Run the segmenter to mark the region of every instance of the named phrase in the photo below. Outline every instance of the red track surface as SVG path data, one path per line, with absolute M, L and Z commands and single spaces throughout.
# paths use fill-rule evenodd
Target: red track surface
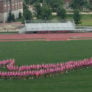
M 84 38 L 88 37 L 92 37 L 92 33 L 61 33 L 59 34 L 0 34 L 0 41 L 24 41 L 35 40 L 39 39 L 40 40 L 52 41 L 56 41 L 67 40 L 71 40 L 71 38 L 77 37 L 81 38 L 79 37 L 83 38 L 86 37 Z

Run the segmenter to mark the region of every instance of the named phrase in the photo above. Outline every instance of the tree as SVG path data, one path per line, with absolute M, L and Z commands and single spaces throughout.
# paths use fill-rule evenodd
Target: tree
M 72 9 L 77 9 L 81 10 L 85 7 L 87 7 L 87 2 L 88 4 L 87 0 L 72 0 L 72 1 L 70 5 Z
M 86 5 L 88 5 L 88 9 L 92 10 L 92 0 L 89 0 L 88 4 Z
M 44 19 L 47 20 L 45 19 L 50 19 L 52 11 L 51 10 L 49 6 L 47 5 L 45 5 L 41 7 L 41 14 L 40 18 Z
M 15 20 L 15 15 L 10 12 L 9 11 L 8 19 L 7 17 L 7 22 L 14 22 Z
M 32 13 L 31 12 L 26 5 L 22 5 L 24 6 L 23 9 L 23 15 L 26 21 L 27 20 L 31 20 L 32 18 Z
M 40 3 L 35 3 L 34 8 L 35 6 L 36 16 L 38 18 L 40 18 L 41 14 L 41 7 Z
M 9 12 L 7 20 L 7 22 L 11 22 L 12 18 L 12 14 L 13 13 Z
M 64 0 L 45 0 L 45 1 L 52 9 L 52 10 L 56 12 L 56 11 L 59 7 L 63 7 Z
M 31 20 L 32 18 L 32 13 L 28 10 L 24 10 L 24 13 L 23 13 L 25 20 Z
M 79 12 L 79 10 L 74 10 L 73 18 L 75 23 L 76 24 L 80 24 L 81 20 L 81 16 Z
M 52 12 L 50 7 L 48 6 L 50 5 L 44 4 L 43 3 L 42 7 L 40 3 L 36 3 L 35 5 L 36 17 L 42 19 L 50 19 L 51 15 Z
M 39 2 L 39 0 L 25 0 L 23 1 L 27 4 L 33 4 L 37 2 Z
M 63 8 L 58 8 L 57 13 L 57 14 L 61 19 L 65 20 L 66 18 L 66 10 Z
M 12 14 L 11 21 L 15 22 L 15 16 L 16 15 Z
M 23 18 L 22 17 L 22 15 L 20 11 L 19 13 L 19 19 Z

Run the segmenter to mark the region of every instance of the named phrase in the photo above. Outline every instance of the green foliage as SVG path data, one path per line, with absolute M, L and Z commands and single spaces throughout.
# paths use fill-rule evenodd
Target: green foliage
M 56 11 L 57 8 L 63 6 L 63 0 L 25 0 L 28 5 L 30 4 L 35 5 L 39 3 L 40 5 L 40 3 L 45 4 L 46 4 L 51 7 L 53 11 Z
M 23 15 L 25 20 L 31 20 L 32 18 L 32 14 L 30 10 L 27 8 L 29 7 L 24 4 L 23 11 Z
M 70 16 L 67 16 L 66 14 L 66 10 L 63 8 L 65 8 L 64 5 L 66 1 L 67 0 L 24 0 L 27 4 L 27 6 L 24 5 L 24 13 L 25 11 L 24 15 L 26 18 L 24 19 L 32 19 L 32 17 L 35 17 L 38 19 L 52 19 L 54 17 L 58 17 L 60 19 L 64 19 L 64 20 Z M 71 0 L 70 6 L 73 10 L 74 11 L 74 15 L 73 16 L 71 15 L 72 16 L 71 19 L 73 18 L 76 24 L 80 24 L 82 22 L 83 25 L 86 24 L 88 25 L 92 23 L 90 23 L 91 22 L 92 22 L 91 20 L 86 22 L 84 22 L 86 20 L 82 20 L 81 22 L 81 18 L 82 18 L 80 14 L 80 11 L 87 10 L 88 12 L 88 8 L 90 10 L 92 10 L 92 0 Z M 33 7 L 34 11 L 35 11 L 33 15 L 35 16 L 32 16 L 32 14 L 30 14 L 28 9 L 28 5 L 32 5 L 30 6 Z M 56 12 L 58 14 L 55 16 L 53 15 L 52 17 L 52 12 Z M 76 11 L 77 8 L 79 11 Z M 30 15 L 31 17 L 29 17 Z M 89 22 L 88 24 L 87 22 L 88 22 Z
M 11 12 L 10 11 L 8 17 L 7 22 L 11 22 L 12 16 Z
M 57 9 L 57 14 L 61 19 L 65 20 L 66 18 L 66 10 L 65 9 L 60 7 L 60 8 Z
M 35 6 L 36 16 L 38 18 L 40 18 L 41 14 L 41 7 L 40 3 L 35 3 L 34 8 Z
M 15 18 L 14 13 L 13 15 L 10 11 L 7 19 L 7 22 L 14 22 L 15 20 Z
M 71 9 L 76 9 L 83 10 L 84 7 L 87 7 L 87 2 L 88 4 L 87 0 L 72 0 L 71 5 L 69 5 L 73 8 Z
M 19 19 L 23 18 L 22 17 L 22 13 L 20 11 L 19 13 Z
M 49 7 L 45 5 L 41 7 L 41 14 L 40 18 L 48 20 L 46 19 L 50 19 L 51 15 L 51 11 L 50 7 Z
M 53 11 L 56 11 L 59 7 L 63 7 L 63 0 L 46 0 L 46 3 L 51 7 Z
M 36 14 L 37 18 L 43 19 L 47 19 L 45 20 L 50 19 L 51 15 L 52 12 L 50 7 L 49 6 L 44 4 L 44 5 L 41 6 L 38 2 L 35 6 Z
M 88 7 L 92 12 L 92 0 L 88 0 L 90 1 L 87 6 L 88 6 Z
M 74 14 L 73 17 L 75 24 L 80 24 L 81 20 L 81 16 L 79 12 L 79 10 L 74 10 Z
M 13 13 L 12 16 L 12 21 L 15 21 L 15 17 Z

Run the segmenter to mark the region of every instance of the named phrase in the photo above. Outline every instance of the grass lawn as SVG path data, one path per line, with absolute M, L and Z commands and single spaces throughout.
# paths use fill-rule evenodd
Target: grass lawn
M 92 15 L 81 15 L 81 24 L 79 25 L 84 26 L 92 26 Z M 72 15 L 70 15 L 66 16 L 70 19 L 72 19 Z
M 81 24 L 79 25 L 84 26 L 92 26 L 92 15 L 81 15 Z M 52 18 L 54 21 L 60 21 L 61 19 L 59 17 L 55 16 Z M 72 20 L 72 15 L 69 15 L 68 13 L 67 18 L 67 19 Z
M 81 24 L 79 25 L 88 26 L 92 26 L 92 15 L 82 15 L 82 16 Z
M 83 22 L 79 25 L 84 26 L 92 26 L 92 19 L 86 19 L 81 21 Z
M 88 40 L 84 41 L 84 40 L 82 41 L 69 41 L 47 42 L 0 42 L 0 58 L 1 60 L 6 59 L 14 58 L 15 59 L 17 64 L 19 65 L 23 64 L 27 65 L 28 64 L 33 64 L 50 63 L 55 63 L 63 61 L 76 60 L 92 57 L 92 40 Z M 0 80 L 0 91 L 3 92 L 62 92 L 60 91 L 65 92 L 90 92 L 92 89 L 92 69 L 91 67 L 86 69 L 85 68 L 83 69 L 72 71 L 70 73 L 64 74 L 60 74 L 56 75 L 53 77 L 36 79 L 32 80 Z

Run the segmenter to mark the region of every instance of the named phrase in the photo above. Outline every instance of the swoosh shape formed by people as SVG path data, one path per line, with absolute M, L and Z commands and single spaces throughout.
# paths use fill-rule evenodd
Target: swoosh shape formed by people
M 92 66 L 92 58 L 87 59 L 75 61 L 70 61 L 62 63 L 63 62 L 55 64 L 54 63 L 52 64 L 41 64 L 33 65 L 35 64 L 27 66 L 23 65 L 21 66 L 15 65 L 15 60 L 13 59 L 0 61 L 0 68 L 6 68 L 6 71 L 5 69 L 1 69 L 4 71 L 0 71 L 0 78 L 3 79 L 9 79 L 13 78 L 12 79 L 16 78 L 18 79 L 25 78 L 23 79 L 29 78 L 33 78 L 31 79 L 36 78 L 38 78 L 42 76 L 50 76 L 57 73 L 62 73 L 75 69 L 86 67 Z

